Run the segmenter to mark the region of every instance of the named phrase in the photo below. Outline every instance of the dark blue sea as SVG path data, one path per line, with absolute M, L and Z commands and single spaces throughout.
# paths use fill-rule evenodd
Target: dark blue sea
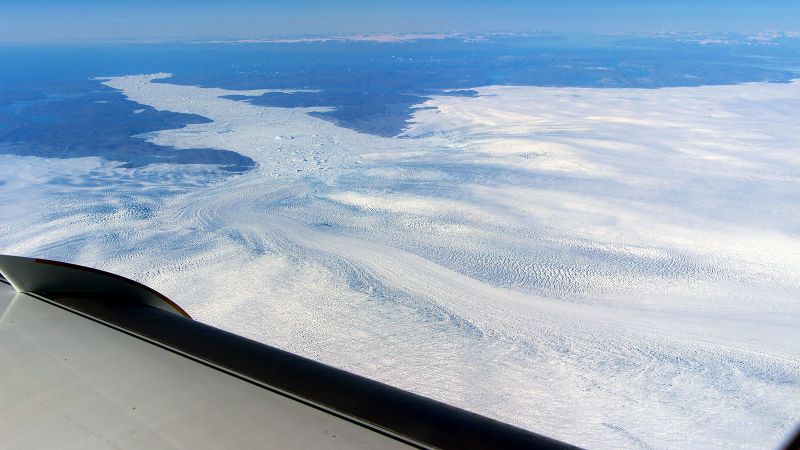
M 280 107 L 327 106 L 335 109 L 316 115 L 346 128 L 389 137 L 401 132 L 415 105 L 431 94 L 473 95 L 472 87 L 488 85 L 511 85 L 657 88 L 761 81 L 781 83 L 796 78 L 800 67 L 800 39 L 786 37 L 759 46 L 742 39 L 711 45 L 681 36 L 607 36 L 542 34 L 530 36 L 497 36 L 472 42 L 461 38 L 394 43 L 361 42 L 243 43 L 205 44 L 201 43 L 30 45 L 0 45 L 0 153 L 63 158 L 100 156 L 135 168 L 156 162 L 213 164 L 230 173 L 246 171 L 254 162 L 236 153 L 211 149 L 173 150 L 131 136 L 208 120 L 197 116 L 147 109 L 132 116 L 131 112 L 142 107 L 129 101 L 119 93 L 101 84 L 95 77 L 162 72 L 174 74 L 167 82 L 235 89 L 274 88 L 312 89 L 318 92 L 268 93 L 249 102 Z

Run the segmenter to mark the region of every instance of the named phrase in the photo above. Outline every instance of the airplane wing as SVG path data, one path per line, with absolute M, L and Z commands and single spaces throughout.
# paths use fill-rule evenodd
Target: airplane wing
M 0 434 L 3 448 L 271 448 L 302 449 L 327 448 L 424 448 L 467 449 L 490 448 L 572 448 L 564 443 L 331 367 L 194 321 L 176 303 L 144 285 L 107 272 L 54 261 L 0 255 Z

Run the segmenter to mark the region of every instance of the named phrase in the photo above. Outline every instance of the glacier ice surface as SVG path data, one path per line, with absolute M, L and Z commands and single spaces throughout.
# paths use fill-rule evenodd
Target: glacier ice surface
M 238 176 L 216 176 L 208 167 L 156 165 L 132 169 L 97 158 L 59 160 L 0 154 L 0 251 L 60 259 L 113 271 L 145 282 L 177 301 L 198 320 L 382 381 L 560 439 L 592 448 L 757 447 L 777 443 L 800 419 L 800 171 L 800 82 L 648 89 L 551 88 L 503 86 L 476 87 L 477 96 L 435 96 L 419 108 L 404 135 L 388 138 L 358 133 L 308 115 L 323 108 L 265 108 L 222 97 L 259 95 L 267 90 L 239 91 L 150 82 L 167 74 L 109 78 L 104 82 L 145 107 L 204 116 L 213 121 L 140 136 L 162 146 L 229 149 L 257 161 L 255 169 Z

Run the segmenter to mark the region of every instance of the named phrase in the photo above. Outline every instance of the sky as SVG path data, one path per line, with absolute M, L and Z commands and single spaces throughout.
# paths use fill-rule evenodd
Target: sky
M 341 34 L 376 32 L 470 31 L 538 31 L 602 33 L 615 32 L 696 31 L 795 31 L 800 29 L 800 3 L 796 0 L 712 0 L 700 1 L 678 0 L 660 1 L 638 0 L 506 0 L 486 1 L 464 0 L 409 0 L 405 1 L 343 0 L 334 1 L 296 0 L 249 1 L 245 0 L 162 0 L 158 2 L 127 0 L 76 0 L 67 2 L 60 0 L 3 0 L 0 4 L 0 42 L 138 40 L 214 38 L 244 38 L 280 35 Z

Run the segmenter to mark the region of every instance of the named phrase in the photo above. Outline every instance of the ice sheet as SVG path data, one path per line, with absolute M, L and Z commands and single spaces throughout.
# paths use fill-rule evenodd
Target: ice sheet
M 0 193 L 4 206 L 0 247 L 4 252 L 61 259 L 111 270 L 144 282 L 172 297 L 198 320 L 554 437 L 592 448 L 760 447 L 777 443 L 800 418 L 800 238 L 800 124 L 800 83 L 641 89 L 482 87 L 477 98 L 442 96 L 423 104 L 404 137 L 386 138 L 357 133 L 305 114 L 320 108 L 272 109 L 220 97 L 261 93 L 150 82 L 162 74 L 113 78 L 105 82 L 136 102 L 162 110 L 203 115 L 214 121 L 141 136 L 164 146 L 230 149 L 254 159 L 257 168 L 240 176 L 203 181 L 201 169 L 124 169 L 93 159 L 66 168 L 19 157 L 2 157 Z M 94 186 L 62 182 L 67 171 L 76 179 L 106 180 Z

